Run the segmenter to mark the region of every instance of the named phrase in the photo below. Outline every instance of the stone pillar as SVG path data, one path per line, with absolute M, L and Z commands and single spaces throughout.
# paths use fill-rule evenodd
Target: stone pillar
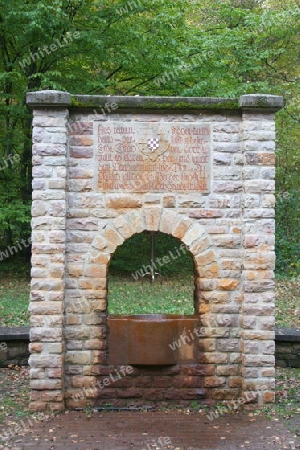
M 50 91 L 31 92 L 27 96 L 27 105 L 33 109 L 33 192 L 32 215 L 32 273 L 30 310 L 31 314 L 30 350 L 31 354 L 29 361 L 30 373 L 31 402 L 30 407 L 32 411 L 39 411 L 47 409 L 56 410 L 64 409 L 64 372 L 63 368 L 64 358 L 63 325 L 66 227 L 66 197 L 68 122 L 70 95 L 64 92 Z
M 274 330 L 275 322 L 275 290 L 274 279 L 275 257 L 275 125 L 274 117 L 275 112 L 281 108 L 283 103 L 282 97 L 269 95 L 245 95 L 240 98 L 239 105 L 242 109 L 243 149 L 244 156 L 243 179 L 243 270 L 242 279 L 244 295 L 242 317 L 242 328 L 241 332 L 243 393 L 246 403 L 268 403 L 274 401 L 275 375 L 275 334 Z

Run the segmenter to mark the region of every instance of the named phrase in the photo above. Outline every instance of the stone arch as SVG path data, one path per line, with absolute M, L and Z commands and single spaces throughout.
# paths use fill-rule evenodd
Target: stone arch
M 184 243 L 194 259 L 195 277 L 195 296 L 194 301 L 200 314 L 206 315 L 209 311 L 209 303 L 214 297 L 213 291 L 217 288 L 217 280 L 221 275 L 221 271 L 217 253 L 205 228 L 195 219 L 184 216 L 168 209 L 164 209 L 160 207 L 145 207 L 145 208 L 128 212 L 110 220 L 105 227 L 99 230 L 98 235 L 93 239 L 91 251 L 88 256 L 83 273 L 85 277 L 98 277 L 98 285 L 97 289 L 104 293 L 99 296 L 106 300 L 107 295 L 107 279 L 109 262 L 112 255 L 118 246 L 122 245 L 125 241 L 133 235 L 145 231 L 159 231 L 171 235 Z M 105 302 L 105 310 L 107 305 Z

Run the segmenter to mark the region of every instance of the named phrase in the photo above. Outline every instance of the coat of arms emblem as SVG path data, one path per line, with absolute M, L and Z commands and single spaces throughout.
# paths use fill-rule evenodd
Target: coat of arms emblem
M 139 150 L 146 158 L 155 163 L 155 161 L 169 150 L 169 139 L 162 130 L 158 127 L 151 127 L 142 126 L 139 130 L 137 142 Z
M 148 139 L 148 144 L 147 142 L 148 147 L 151 151 L 152 152 L 156 151 L 159 147 L 159 138 L 152 138 Z

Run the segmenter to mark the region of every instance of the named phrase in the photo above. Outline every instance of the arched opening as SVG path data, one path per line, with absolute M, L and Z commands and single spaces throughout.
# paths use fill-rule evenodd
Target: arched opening
M 108 313 L 115 315 L 140 314 L 167 314 L 190 315 L 195 313 L 194 261 L 192 256 L 185 244 L 173 236 L 160 232 L 143 231 L 132 236 L 117 248 L 110 262 L 109 271 L 108 296 Z

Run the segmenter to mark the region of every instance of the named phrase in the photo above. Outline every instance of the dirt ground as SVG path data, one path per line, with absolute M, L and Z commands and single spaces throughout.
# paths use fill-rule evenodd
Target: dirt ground
M 266 414 L 251 412 L 225 414 L 212 420 L 206 416 L 211 410 L 193 409 L 154 411 L 149 412 L 141 411 L 124 411 L 114 412 L 90 410 L 80 411 L 69 411 L 56 415 L 31 415 L 28 410 L 28 368 L 0 369 L 0 450 L 23 450 L 27 449 L 56 450 L 70 449 L 75 450 L 179 450 L 229 450 L 244 449 L 259 450 L 266 449 L 271 450 L 300 449 L 300 424 L 299 415 L 294 415 L 288 419 L 279 418 L 272 415 L 269 419 Z

